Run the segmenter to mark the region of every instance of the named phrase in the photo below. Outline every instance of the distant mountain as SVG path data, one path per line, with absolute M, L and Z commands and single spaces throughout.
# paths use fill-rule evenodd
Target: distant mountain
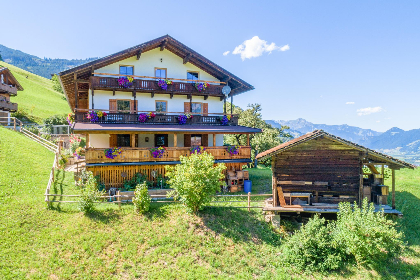
M 383 133 L 368 129 L 364 129 L 357 127 L 345 125 L 337 125 L 315 124 L 305 120 L 306 119 L 298 118 L 300 119 L 286 121 L 280 120 L 276 121 L 272 120 L 266 120 L 266 122 L 276 127 L 287 126 L 291 128 L 285 131 L 288 132 L 295 138 L 317 129 L 321 129 L 327 132 L 353 142 L 389 155 L 404 160 L 413 164 L 420 165 L 420 129 L 417 129 L 406 131 L 396 127 L 390 129 Z
M 291 128 L 287 131 L 294 137 L 298 137 L 314 130 L 321 129 L 327 132 L 340 137 L 359 144 L 364 141 L 366 141 L 372 137 L 380 135 L 382 133 L 369 129 L 364 129 L 357 127 L 346 125 L 337 125 L 315 124 L 308 121 L 302 118 L 298 118 L 300 119 L 286 121 L 282 120 L 265 120 L 267 122 L 275 127 L 287 126 Z
M 65 59 L 60 59 L 40 58 L 36 56 L 25 53 L 21 51 L 12 49 L 2 45 L 0 45 L 0 54 L 4 62 L 8 63 L 30 72 L 49 79 L 51 78 L 51 74 L 56 74 L 62 71 L 92 61 L 98 58 L 76 59 L 69 60 Z

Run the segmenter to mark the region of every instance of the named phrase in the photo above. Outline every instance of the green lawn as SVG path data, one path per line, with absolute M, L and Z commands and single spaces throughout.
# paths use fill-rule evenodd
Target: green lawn
M 18 92 L 17 96 L 11 98 L 12 102 L 18 103 L 18 109 L 25 111 L 39 123 L 43 119 L 53 115 L 60 114 L 64 115 L 69 113 L 70 109 L 64 95 L 53 90 L 51 80 L 47 79 L 14 66 L 1 61 L 0 63 L 0 67 L 8 67 L 25 90 Z
M 179 204 L 154 203 L 146 216 L 135 215 L 132 205 L 123 206 L 121 211 L 116 205 L 100 205 L 97 213 L 86 217 L 78 211 L 76 204 L 61 204 L 48 211 L 43 197 L 54 155 L 44 148 L 15 132 L 0 128 L 0 242 L 0 279 L 7 279 L 121 279 L 139 278 L 152 279 L 320 279 L 371 279 L 375 278 L 392 279 L 414 279 L 420 275 L 419 202 L 420 195 L 419 170 L 397 172 L 398 180 L 397 206 L 405 215 L 399 222 L 406 235 L 409 247 L 400 260 L 370 269 L 347 267 L 344 272 L 333 273 L 329 275 L 303 275 L 286 266 L 282 261 L 280 246 L 282 241 L 280 236 L 264 221 L 260 210 L 248 211 L 244 209 L 224 208 L 206 208 L 198 216 L 188 215 Z M 266 189 L 271 180 L 270 168 L 250 169 L 256 193 Z M 72 174 L 58 172 L 56 184 L 52 187 L 58 193 L 76 193 L 72 181 Z

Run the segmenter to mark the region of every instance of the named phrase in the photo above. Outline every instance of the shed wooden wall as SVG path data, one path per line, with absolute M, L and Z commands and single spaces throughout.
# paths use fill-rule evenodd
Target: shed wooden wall
M 324 192 L 324 194 L 338 194 L 358 196 L 360 180 L 361 168 L 360 152 L 352 148 L 337 142 L 324 138 L 318 138 L 308 141 L 274 156 L 274 162 L 273 175 L 277 180 L 277 185 L 281 181 L 296 181 L 319 182 L 328 182 L 328 186 L 316 185 L 281 185 L 284 191 L 302 192 L 319 191 Z

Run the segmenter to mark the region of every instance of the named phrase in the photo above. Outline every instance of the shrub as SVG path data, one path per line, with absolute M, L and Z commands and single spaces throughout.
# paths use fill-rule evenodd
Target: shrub
M 340 203 L 339 208 L 339 212 L 337 215 L 337 220 L 334 224 L 333 239 L 333 245 L 342 252 L 342 255 L 344 255 L 360 264 L 384 260 L 390 257 L 396 256 L 403 248 L 402 234 L 395 229 L 396 223 L 386 217 L 383 211 L 375 212 L 373 203 L 370 203 L 364 198 L 361 208 L 357 206 L 353 207 L 348 203 Z
M 201 209 L 205 203 L 211 201 L 211 195 L 213 195 L 220 190 L 221 183 L 220 180 L 224 178 L 223 171 L 227 168 L 223 163 L 214 166 L 214 160 L 213 156 L 204 151 L 202 154 L 193 153 L 188 157 L 181 156 L 180 158 L 181 164 L 173 166 L 167 166 L 167 176 L 170 180 L 168 182 L 174 190 L 168 194 L 168 197 L 173 195 L 175 199 L 179 199 L 186 207 L 189 212 L 197 213 L 197 211 Z
M 301 270 L 314 271 L 324 271 L 337 269 L 347 263 L 356 263 L 360 265 L 367 264 L 373 264 L 396 256 L 403 248 L 402 234 L 395 229 L 396 223 L 386 218 L 383 211 L 378 212 L 374 212 L 374 205 L 365 199 L 362 204 L 361 208 L 355 204 L 345 203 L 339 203 L 339 211 L 337 215 L 337 220 L 325 226 L 325 219 L 320 219 L 317 215 L 313 218 L 297 232 L 291 237 L 287 241 L 283 247 L 284 259 Z
M 332 237 L 330 234 L 330 226 L 325 225 L 326 222 L 324 218 L 321 219 L 317 214 L 313 218 L 293 235 L 287 239 L 283 248 L 284 257 L 284 261 L 293 265 L 299 270 L 316 271 L 325 271 L 337 269 L 340 265 L 342 261 L 341 257 L 336 249 L 331 246 L 332 241 Z
M 134 192 L 134 196 L 132 200 L 134 204 L 134 207 L 137 213 L 141 214 L 146 212 L 149 210 L 151 199 L 148 190 L 147 184 L 144 181 L 142 184 L 138 184 Z
M 98 182 L 97 180 L 90 171 L 84 171 L 79 181 L 77 185 L 79 186 L 81 191 L 81 195 L 80 199 L 79 206 L 80 211 L 84 212 L 85 214 L 93 212 L 95 208 L 95 204 L 94 202 L 98 201 L 100 197 L 104 194 L 104 191 L 98 191 Z
M 124 187 L 123 187 L 125 191 L 131 190 L 136 188 L 138 184 L 146 183 L 146 184 L 148 188 L 152 188 L 153 186 L 153 182 L 147 180 L 147 176 L 143 174 L 139 173 L 137 173 L 129 180 L 125 180 L 124 183 Z
M 58 162 L 59 166 L 60 169 L 64 169 L 66 164 L 67 164 L 68 160 L 68 156 L 65 154 L 60 154 Z
M 53 134 L 53 125 L 68 125 L 68 123 L 66 117 L 68 116 L 64 115 L 53 115 L 53 116 L 46 118 L 43 121 L 44 125 L 43 132 L 50 134 Z

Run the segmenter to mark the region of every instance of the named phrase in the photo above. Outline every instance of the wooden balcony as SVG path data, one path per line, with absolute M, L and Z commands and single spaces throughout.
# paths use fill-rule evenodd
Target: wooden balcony
M 92 148 L 87 148 L 85 156 L 87 164 L 96 163 L 103 163 L 146 162 L 155 162 L 178 161 L 181 155 L 186 156 L 190 155 L 191 147 L 167 147 L 166 150 L 161 158 L 153 158 L 150 151 L 150 148 L 122 148 L 122 153 L 114 159 L 110 159 L 105 156 L 104 151 L 106 149 Z M 251 159 L 251 148 L 248 146 L 242 146 L 239 150 L 239 154 L 231 156 L 226 150 L 226 147 L 206 147 L 206 152 L 207 152 L 213 155 L 215 160 L 244 159 Z
M 17 93 L 17 88 L 13 86 L 1 83 L 0 84 L 0 93 L 7 93 L 12 95 L 16 95 Z
M 101 118 L 95 123 L 106 124 L 148 124 L 152 125 L 161 124 L 166 124 L 179 125 L 178 120 L 178 116 L 185 113 L 175 113 L 160 114 L 160 115 L 156 112 L 157 115 L 155 117 L 148 119 L 143 123 L 139 121 L 139 116 L 142 112 L 134 113 L 121 113 L 107 113 L 107 116 Z M 222 125 L 220 118 L 224 115 L 214 115 L 212 114 L 207 116 L 201 115 L 192 115 L 194 116 L 186 121 L 188 122 L 184 125 Z M 87 123 L 91 123 L 90 119 L 87 119 L 87 112 L 76 112 L 75 117 L 75 122 Z M 229 121 L 227 125 L 234 126 L 238 126 L 238 116 L 233 115 Z
M 13 103 L 8 101 L 0 101 L 0 110 L 5 111 L 15 112 L 17 111 L 18 105 L 17 103 Z
M 172 84 L 168 86 L 167 90 L 163 90 L 160 86 L 159 88 L 157 80 L 151 79 L 141 79 L 135 78 L 131 87 L 126 88 L 118 84 L 118 77 L 112 77 L 92 76 L 90 78 L 91 88 L 101 90 L 131 91 L 151 93 L 184 94 L 182 95 L 188 94 L 204 96 L 216 96 L 222 98 L 224 96 L 222 92 L 223 85 L 217 85 L 211 84 L 203 91 L 199 92 L 195 87 L 193 83 L 178 82 L 172 81 Z

